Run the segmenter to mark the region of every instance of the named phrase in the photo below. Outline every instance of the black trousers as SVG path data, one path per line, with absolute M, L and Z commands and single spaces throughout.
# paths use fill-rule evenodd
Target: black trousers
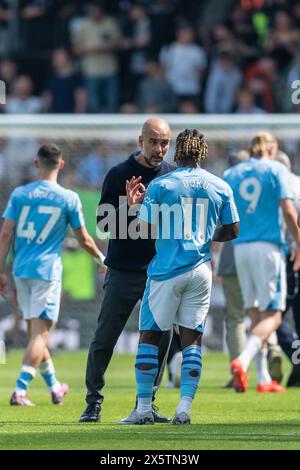
M 300 271 L 294 273 L 293 269 L 293 265 L 288 256 L 287 263 L 287 280 L 288 290 L 287 307 L 287 311 L 290 307 L 292 308 L 293 316 L 295 324 L 295 328 L 298 338 L 300 338 L 300 296 L 299 281 Z
M 288 292 L 287 299 L 286 312 L 292 307 L 293 316 L 295 324 L 295 328 L 298 338 L 300 338 L 300 295 L 299 282 L 300 270 L 298 273 L 294 273 L 293 268 L 293 264 L 290 260 L 290 253 L 287 258 L 287 288 Z M 277 330 L 278 343 L 292 363 L 292 356 L 295 351 L 292 347 L 293 342 L 295 339 L 295 333 L 289 322 L 284 317 L 281 324 Z
M 104 375 L 111 359 L 115 345 L 132 311 L 138 300 L 142 298 L 145 288 L 147 277 L 147 272 L 124 272 L 108 268 L 105 279 L 104 286 L 104 293 L 96 330 L 89 349 L 86 372 L 86 385 L 87 391 L 86 400 L 87 404 L 96 403 L 102 404 L 104 398 L 101 392 L 105 384 Z M 170 342 L 173 333 L 168 331 L 163 333 L 159 349 L 159 359 L 158 372 L 155 383 L 156 389 L 159 385 L 162 377 Z

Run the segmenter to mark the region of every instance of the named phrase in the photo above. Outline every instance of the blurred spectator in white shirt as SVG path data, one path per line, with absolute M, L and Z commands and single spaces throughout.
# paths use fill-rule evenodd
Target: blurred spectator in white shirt
M 201 90 L 203 73 L 207 64 L 207 59 L 204 51 L 195 41 L 195 34 L 193 28 L 188 25 L 183 25 L 178 28 L 176 34 L 177 40 L 169 46 L 164 46 L 160 53 L 160 61 L 166 71 L 166 76 L 179 100 L 190 98 L 199 98 Z

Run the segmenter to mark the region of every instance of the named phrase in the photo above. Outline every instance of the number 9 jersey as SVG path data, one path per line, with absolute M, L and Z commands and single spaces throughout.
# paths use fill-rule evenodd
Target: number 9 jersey
M 18 278 L 43 279 L 48 281 L 61 280 L 62 269 L 61 258 L 61 248 L 69 225 L 75 230 L 85 225 L 80 200 L 77 194 L 72 191 L 65 189 L 58 184 L 50 181 L 42 180 L 16 188 L 11 195 L 2 217 L 15 222 L 14 254 L 13 271 L 14 276 Z
M 280 200 L 287 199 L 293 199 L 293 194 L 288 184 L 289 174 L 288 170 L 279 162 L 266 158 L 252 158 L 235 166 L 227 170 L 224 174 L 224 180 L 229 184 L 233 191 L 240 218 L 240 230 L 239 237 L 233 241 L 234 244 L 247 243 L 258 241 L 264 241 L 273 243 L 283 247 L 286 243 L 284 233 L 283 219 L 280 206 Z

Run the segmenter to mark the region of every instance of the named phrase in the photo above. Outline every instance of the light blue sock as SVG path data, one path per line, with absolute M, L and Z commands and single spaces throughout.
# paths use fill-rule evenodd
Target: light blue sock
M 202 366 L 202 355 L 200 346 L 193 345 L 185 348 L 182 352 L 183 356 L 183 360 L 181 370 L 181 376 L 180 393 L 181 397 L 189 397 L 194 398 L 196 394 L 201 374 Z
M 138 400 L 137 409 L 138 413 L 143 413 L 151 409 L 152 401 L 153 388 L 155 379 L 158 371 L 158 347 L 150 344 L 143 343 L 138 345 L 138 349 L 135 366 L 135 370 L 137 387 L 137 394 Z M 150 368 L 146 370 L 141 370 L 140 366 L 147 366 Z
M 30 383 L 35 376 L 36 372 L 36 369 L 30 366 L 24 365 L 22 365 L 20 373 L 18 379 L 16 383 L 15 391 L 18 393 L 21 393 L 25 395 Z
M 41 375 L 50 390 L 52 390 L 58 385 L 56 384 L 60 385 L 56 377 L 55 370 L 52 359 L 50 357 L 48 360 L 41 363 L 39 367 Z

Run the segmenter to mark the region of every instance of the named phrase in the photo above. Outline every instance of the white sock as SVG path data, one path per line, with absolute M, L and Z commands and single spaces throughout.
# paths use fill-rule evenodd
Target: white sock
M 252 359 L 256 356 L 257 352 L 261 349 L 262 343 L 261 339 L 258 337 L 254 335 L 250 335 L 247 341 L 246 346 L 242 353 L 238 356 L 238 358 L 241 362 L 244 370 L 247 371 L 248 368 Z
M 263 349 L 259 350 L 255 357 L 255 361 L 258 378 L 258 383 L 261 384 L 267 384 L 271 383 L 272 380 L 268 370 L 268 366 L 267 359 L 268 349 L 266 348 L 261 348 Z
M 56 393 L 60 391 L 61 389 L 61 383 L 57 381 L 56 382 L 55 384 L 51 386 L 50 390 L 52 391 L 50 392 L 54 392 Z
M 137 410 L 138 414 L 144 414 L 152 410 L 152 396 L 150 397 L 146 397 L 138 398 Z
M 189 396 L 182 396 L 179 403 L 177 407 L 176 414 L 178 415 L 183 412 L 185 412 L 189 417 L 191 413 L 191 408 L 193 400 L 193 398 Z

